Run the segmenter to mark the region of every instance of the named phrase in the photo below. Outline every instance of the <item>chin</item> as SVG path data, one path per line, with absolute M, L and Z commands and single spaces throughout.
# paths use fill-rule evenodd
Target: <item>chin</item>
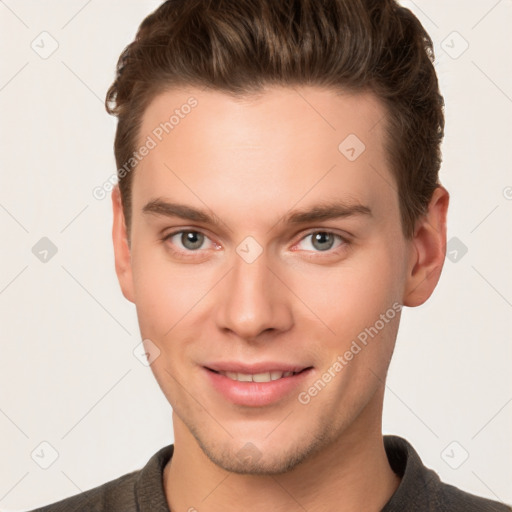
M 243 475 L 277 475 L 289 472 L 302 462 L 307 457 L 307 453 L 286 453 L 282 451 L 278 453 L 274 449 L 268 453 L 262 453 L 251 443 L 247 443 L 239 450 L 234 450 L 230 452 L 222 451 L 217 449 L 209 450 L 205 447 L 202 447 L 203 451 L 212 462 L 223 469 L 230 472 Z
M 212 440 L 205 440 L 193 434 L 201 449 L 208 459 L 221 468 L 230 472 L 243 475 L 277 475 L 290 472 L 322 447 L 324 443 L 317 439 L 306 440 L 306 439 L 299 440 L 287 438 L 289 445 L 285 446 L 281 440 L 274 442 L 267 442 L 263 447 L 259 439 L 246 442 L 233 438 L 222 444 L 218 444 Z

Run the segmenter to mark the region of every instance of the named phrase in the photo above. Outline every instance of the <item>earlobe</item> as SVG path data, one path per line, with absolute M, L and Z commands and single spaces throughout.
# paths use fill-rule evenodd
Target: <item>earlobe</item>
M 414 307 L 423 304 L 432 294 L 439 280 L 444 263 L 446 251 L 446 222 L 449 199 L 449 192 L 440 184 L 435 190 L 430 201 L 427 212 L 418 220 L 413 238 L 411 242 L 411 254 L 403 302 L 405 306 Z
M 131 253 L 129 245 L 125 220 L 122 206 L 121 195 L 117 184 L 112 191 L 113 223 L 112 233 L 115 259 L 115 269 L 122 292 L 126 299 L 134 303 L 134 297 L 133 280 L 131 264 Z

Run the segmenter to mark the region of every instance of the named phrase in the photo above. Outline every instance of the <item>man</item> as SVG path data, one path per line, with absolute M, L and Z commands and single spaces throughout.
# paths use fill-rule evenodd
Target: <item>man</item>
M 432 62 L 432 42 L 417 19 L 393 1 L 309 0 L 168 0 L 142 22 L 135 40 L 120 56 L 116 80 L 107 93 L 107 111 L 118 116 L 115 150 L 119 181 L 113 193 L 113 236 L 117 277 L 125 297 L 136 305 L 141 333 L 153 373 L 173 410 L 174 444 L 157 451 L 144 468 L 39 511 L 75 510 L 122 511 L 431 511 L 506 511 L 509 506 L 475 496 L 441 482 L 404 438 L 382 435 L 381 424 L 385 382 L 403 306 L 420 306 L 430 297 L 439 279 L 445 256 L 448 192 L 437 180 L 444 123 L 442 99 Z

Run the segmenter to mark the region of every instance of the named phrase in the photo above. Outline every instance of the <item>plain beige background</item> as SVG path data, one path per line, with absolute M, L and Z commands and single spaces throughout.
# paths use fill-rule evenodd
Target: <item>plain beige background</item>
M 121 50 L 131 41 L 141 20 L 161 3 L 156 0 L 90 0 L 7 0 L 0 2 L 0 261 L 1 360 L 0 366 L 0 511 L 22 511 L 62 499 L 139 468 L 161 447 L 172 442 L 171 409 L 149 371 L 132 353 L 140 341 L 134 306 L 123 298 L 116 280 L 110 231 L 112 219 L 110 197 L 98 201 L 92 193 L 116 171 L 112 147 L 116 121 L 104 111 L 103 100 Z M 511 368 L 512 256 L 512 154 L 512 81 L 509 52 L 511 46 L 512 6 L 511 0 L 445 1 L 402 2 L 413 10 L 435 41 L 438 73 L 446 103 L 446 132 L 441 180 L 451 193 L 448 230 L 449 254 L 438 289 L 425 305 L 405 311 L 390 372 L 384 410 L 384 432 L 405 436 L 413 445 L 426 465 L 436 470 L 444 481 L 476 494 L 512 503 L 512 399 Z M 40 260 L 42 250 L 48 250 L 46 263 Z

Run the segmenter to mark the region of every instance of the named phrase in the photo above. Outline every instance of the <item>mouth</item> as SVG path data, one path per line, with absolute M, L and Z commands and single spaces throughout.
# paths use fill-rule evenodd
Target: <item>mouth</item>
M 311 366 L 298 371 L 290 371 L 274 370 L 263 372 L 253 374 L 229 371 L 219 371 L 206 367 L 206 369 L 212 372 L 226 377 L 234 381 L 243 382 L 255 382 L 264 383 L 278 380 L 294 376 L 313 368 Z
M 250 368 L 246 365 L 231 365 L 221 364 L 213 368 L 209 365 L 203 367 L 207 381 L 217 396 L 235 405 L 250 407 L 261 407 L 273 405 L 291 397 L 292 393 L 298 394 L 299 388 L 306 386 L 306 380 L 314 371 L 314 366 L 301 367 L 286 365 L 266 365 L 266 369 L 260 365 Z

